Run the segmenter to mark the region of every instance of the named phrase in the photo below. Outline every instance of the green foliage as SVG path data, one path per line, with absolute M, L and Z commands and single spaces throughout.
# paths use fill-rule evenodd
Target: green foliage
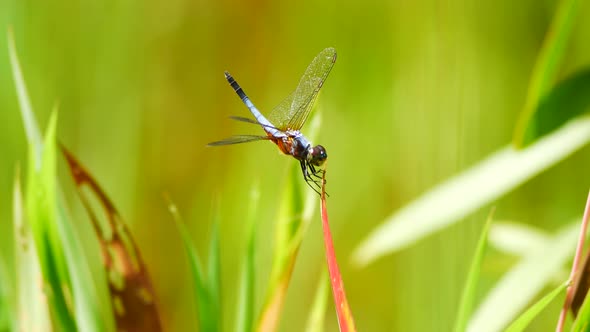
M 177 228 L 182 238 L 183 246 L 188 257 L 194 291 L 194 299 L 197 305 L 198 322 L 200 331 L 219 331 L 221 328 L 221 318 L 219 278 L 220 277 L 219 246 L 219 237 L 218 228 L 219 218 L 216 217 L 211 235 L 209 255 L 209 276 L 205 275 L 198 253 L 192 242 L 191 236 L 182 219 L 175 205 L 169 200 L 169 209 L 174 219 Z
M 571 331 L 576 332 L 589 331 L 590 327 L 590 298 L 587 294 L 580 308 L 577 316 L 572 326 Z
M 523 143 L 525 146 L 531 144 L 539 138 L 552 132 L 568 121 L 586 112 L 590 106 L 590 68 L 586 68 L 561 81 L 540 100 L 536 111 L 527 124 L 526 130 Z
M 248 212 L 247 224 L 248 230 L 248 238 L 246 248 L 243 257 L 239 281 L 239 297 L 237 303 L 237 309 L 236 326 L 235 331 L 240 332 L 248 332 L 253 330 L 255 314 L 255 294 L 256 272 L 255 266 L 256 248 L 256 225 L 259 197 L 259 190 L 257 185 L 251 190 L 250 204 Z
M 579 0 L 560 0 L 557 11 L 546 35 L 543 46 L 535 64 L 530 82 L 525 104 L 515 131 L 514 142 L 516 146 L 521 147 L 525 144 L 530 142 L 535 138 L 534 133 L 528 132 L 529 123 L 535 112 L 539 111 L 539 104 L 543 97 L 552 89 L 553 85 L 561 66 L 576 17 L 577 17 L 579 5 Z
M 528 309 L 521 315 L 511 324 L 508 327 L 505 331 L 508 332 L 517 332 L 524 331 L 528 326 L 533 319 L 555 299 L 558 295 L 562 294 L 567 287 L 570 281 L 566 281 L 558 286 L 553 290 L 538 301 Z
M 487 246 L 487 242 L 488 234 L 493 217 L 493 209 L 485 223 L 478 242 L 477 247 L 472 260 L 467 279 L 460 304 L 455 325 L 455 331 L 460 332 L 464 331 L 467 324 L 475 302 L 477 291 L 477 285 L 479 281 L 481 267 Z

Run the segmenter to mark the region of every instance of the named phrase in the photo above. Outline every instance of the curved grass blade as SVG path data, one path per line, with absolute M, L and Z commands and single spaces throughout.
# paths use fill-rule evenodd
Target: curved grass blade
M 220 303 L 214 299 L 214 295 L 210 285 L 208 285 L 205 276 L 200 259 L 191 239 L 190 234 L 175 204 L 167 197 L 168 207 L 172 215 L 178 230 L 182 238 L 184 247 L 188 257 L 194 286 L 194 294 L 197 307 L 198 323 L 200 331 L 220 331 L 220 308 L 214 307 Z M 212 242 L 217 241 L 212 238 Z
M 29 145 L 29 158 L 26 200 L 26 213 L 38 255 L 52 319 L 55 327 L 67 330 L 72 330 L 76 328 L 70 293 L 71 289 L 64 249 L 59 232 L 56 207 L 57 207 L 56 190 L 56 154 L 55 141 L 57 117 L 54 111 L 50 118 L 41 153 L 41 161 L 35 161 L 36 155 L 33 145 Z
M 80 242 L 65 213 L 64 207 L 58 196 L 59 188 L 55 182 L 55 140 L 56 110 L 53 111 L 44 144 L 33 112 L 20 66 L 12 33 L 9 29 L 8 37 L 10 60 L 22 117 L 29 146 L 29 165 L 27 191 L 27 206 L 33 209 L 27 213 L 33 234 L 44 239 L 44 244 L 38 247 L 32 246 L 41 253 L 50 254 L 51 260 L 40 261 L 49 289 L 47 298 L 51 301 L 56 300 L 50 306 L 58 315 L 55 321 L 56 327 L 71 330 L 74 323 L 70 311 L 74 312 L 76 328 L 82 331 L 98 331 L 113 330 L 113 319 L 103 282 L 104 274 L 91 272 L 88 261 L 84 256 Z M 40 277 L 34 283 L 39 284 Z
M 535 111 L 536 111 L 540 101 L 547 93 L 553 85 L 559 70 L 579 7 L 579 0 L 563 0 L 557 5 L 559 6 L 547 33 L 533 70 L 524 107 L 520 115 L 518 123 L 515 131 L 513 143 L 516 147 L 521 148 L 527 142 L 531 142 L 534 138 L 534 136 L 529 137 L 525 136 L 535 132 L 528 132 L 527 129 Z
M 526 311 L 505 330 L 505 332 L 517 332 L 524 331 L 528 326 L 533 319 L 548 305 L 559 295 L 568 287 L 569 281 L 566 281 L 557 287 L 538 301 Z
M 13 219 L 15 246 L 15 258 L 17 281 L 17 319 L 15 319 L 16 326 L 13 326 L 15 331 L 52 331 L 52 327 L 47 298 L 44 292 L 42 285 L 38 280 L 43 280 L 39 259 L 32 234 L 26 220 L 20 181 L 20 172 L 17 167 L 13 195 Z
M 16 330 L 15 326 L 13 326 L 14 323 L 12 319 L 14 310 L 14 306 L 11 300 L 12 295 L 9 290 L 9 286 L 11 283 L 7 275 L 5 261 L 0 257 L 0 331 L 5 331 Z M 15 184 L 15 191 L 16 189 L 16 182 Z
M 541 139 L 534 145 L 524 150 L 518 151 L 511 147 L 506 147 L 490 156 L 478 164 L 437 186 L 390 216 L 387 220 L 370 234 L 356 249 L 353 254 L 353 262 L 361 266 L 369 264 L 378 258 L 408 246 L 424 237 L 450 225 L 527 181 L 582 148 L 590 142 L 590 118 L 583 117 L 567 124 L 553 133 Z
M 590 68 L 585 68 L 560 82 L 544 97 L 539 101 L 537 109 L 527 124 L 525 135 L 522 144 L 525 146 L 529 145 L 539 138 L 553 131 L 575 117 L 587 112 L 590 106 Z
M 326 202 L 325 182 L 326 170 L 323 173 L 321 202 L 321 216 L 324 235 L 324 241 L 329 274 L 333 293 L 335 306 L 339 324 L 340 331 L 356 331 L 356 329 L 353 318 L 346 296 L 344 286 L 338 265 L 333 245 L 333 242 L 329 225 Z
M 572 255 L 575 248 L 571 245 L 576 241 L 579 230 L 579 219 L 564 227 L 541 248 L 537 251 L 525 256 L 509 271 L 503 277 L 494 287 L 479 306 L 471 318 L 467 330 L 480 332 L 493 331 L 502 331 L 542 289 L 553 276 L 562 269 L 563 265 Z
M 32 145 L 36 156 L 35 161 L 40 163 L 43 144 L 40 130 L 34 115 L 22 72 L 17 54 L 12 28 L 9 28 L 7 34 L 9 54 L 12 72 L 15 83 L 18 100 L 26 134 L 29 145 Z M 40 168 L 38 164 L 36 168 Z
M 115 318 L 115 323 L 118 330 L 135 331 L 162 331 L 158 310 L 155 303 L 155 294 L 148 273 L 137 246 L 124 222 L 113 204 L 95 180 L 65 147 L 61 146 L 62 152 L 66 159 L 80 198 L 91 220 L 96 232 L 102 252 L 104 268 L 108 276 L 109 289 L 113 303 Z M 106 225 L 107 231 L 103 230 L 97 216 L 99 212 L 105 215 L 108 221 Z M 96 211 L 89 198 L 95 198 L 100 205 L 100 211 Z M 92 196 L 86 197 L 84 190 L 88 190 Z
M 245 253 L 243 258 L 240 276 L 239 295 L 238 300 L 236 326 L 235 331 L 240 332 L 248 332 L 252 331 L 254 322 L 255 292 L 256 273 L 255 269 L 256 235 L 256 220 L 259 197 L 260 196 L 258 186 L 253 187 L 250 196 L 250 205 L 248 211 L 247 225 L 248 229 L 248 238 Z
M 494 212 L 493 208 L 485 223 L 477 245 L 476 251 L 472 260 L 467 279 L 461 300 L 454 330 L 457 332 L 464 332 L 466 327 L 475 302 L 475 298 L 481 269 L 481 266 L 487 245 L 488 232 L 491 224 Z
M 222 326 L 221 307 L 221 264 L 219 238 L 220 210 L 218 202 L 214 209 L 214 218 L 213 222 L 208 257 L 208 286 L 210 294 L 211 305 L 213 312 L 209 319 L 216 320 L 215 325 L 218 332 L 223 330 Z
M 329 280 L 328 270 L 325 268 L 323 268 L 319 280 L 318 285 L 314 299 L 314 302 L 312 306 L 305 331 L 308 332 L 320 332 L 324 331 L 324 327 L 325 315 L 328 302 L 329 286 L 330 285 Z

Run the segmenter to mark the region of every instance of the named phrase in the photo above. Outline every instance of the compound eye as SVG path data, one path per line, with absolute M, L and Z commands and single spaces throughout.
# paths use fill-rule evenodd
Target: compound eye
M 311 163 L 316 166 L 320 166 L 324 163 L 327 158 L 327 153 L 324 147 L 320 145 L 316 145 L 312 150 L 312 158 Z

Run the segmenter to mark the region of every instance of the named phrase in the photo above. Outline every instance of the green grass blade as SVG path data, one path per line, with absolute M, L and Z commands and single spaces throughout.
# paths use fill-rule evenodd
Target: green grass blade
M 58 315 L 57 326 L 68 329 L 75 323 L 79 331 L 101 331 L 113 329 L 110 303 L 106 295 L 106 284 L 104 274 L 101 283 L 97 283 L 97 274 L 91 272 L 79 241 L 69 220 L 65 215 L 65 209 L 62 203 L 56 199 L 58 190 L 56 182 L 56 135 L 57 111 L 53 110 L 44 143 L 41 139 L 41 135 L 31 105 L 17 55 L 12 33 L 9 29 L 8 35 L 10 60 L 23 122 L 30 149 L 29 158 L 28 206 L 29 218 L 40 245 L 35 247 L 42 252 L 45 279 L 49 278 L 49 283 L 52 290 L 50 298 L 59 304 L 52 307 Z M 72 300 L 66 301 L 67 295 L 63 292 L 66 288 L 71 291 Z M 73 321 L 71 310 L 75 312 L 76 322 Z M 41 277 L 35 280 L 36 285 Z M 39 195 L 44 198 L 39 201 Z
M 479 306 L 469 322 L 468 331 L 475 331 L 479 332 L 503 330 L 527 305 L 544 287 L 572 256 L 577 238 L 579 234 L 579 223 L 580 217 L 576 221 L 564 227 L 555 235 L 540 249 L 522 258 L 511 270 L 506 273 L 490 292 Z
M 579 0 L 562 0 L 558 5 L 557 11 L 546 35 L 543 45 L 533 69 L 532 75 L 524 107 L 515 130 L 514 143 L 517 147 L 522 147 L 523 143 L 531 139 L 525 137 L 526 129 L 541 99 L 552 87 L 557 76 L 566 48 L 578 10 L 579 4 Z
M 327 268 L 323 268 L 318 282 L 318 286 L 314 297 L 314 301 L 310 311 L 305 331 L 308 332 L 320 332 L 324 331 L 324 325 L 326 310 L 328 304 L 330 284 Z
M 25 331 L 52 331 L 52 328 L 47 298 L 44 293 L 43 288 L 39 281 L 43 279 L 41 271 L 39 259 L 32 234 L 29 225 L 25 219 L 25 213 L 20 181 L 20 171 L 16 173 L 13 196 L 13 220 L 15 244 L 16 284 L 17 301 L 16 305 L 17 317 L 27 317 L 27 319 L 15 319 L 16 326 L 14 330 Z
M 48 297 L 49 306 L 55 327 L 59 329 L 75 330 L 75 322 L 71 309 L 71 304 L 67 301 L 65 292 L 70 286 L 63 249 L 56 225 L 57 221 L 56 204 L 56 153 L 55 138 L 57 118 L 55 111 L 51 116 L 43 146 L 41 162 L 35 161 L 36 155 L 34 146 L 29 146 L 29 161 L 26 201 L 26 214 L 30 224 L 43 275 L 43 280 L 50 291 Z
M 437 186 L 390 216 L 357 247 L 353 254 L 353 261 L 358 265 L 366 265 L 387 254 L 408 246 L 430 234 L 449 226 L 457 221 L 517 187 L 557 163 L 563 160 L 590 142 L 590 118 L 584 117 L 573 121 L 540 140 L 534 145 L 524 150 L 518 151 L 511 147 L 501 149 L 478 164 Z
M 197 312 L 199 331 L 218 331 L 218 319 L 215 315 L 216 311 L 211 304 L 211 295 L 207 285 L 201 263 L 197 251 L 193 245 L 189 232 L 185 225 L 183 220 L 177 208 L 171 200 L 168 200 L 168 207 L 172 215 L 178 230 L 181 236 L 184 248 L 189 260 L 189 265 L 192 277 L 192 282 L 194 286 L 194 295 L 197 306 Z
M 546 135 L 561 126 L 568 121 L 588 111 L 590 104 L 590 68 L 586 68 L 576 73 L 559 83 L 544 97 L 540 100 L 536 111 L 528 123 L 526 129 L 523 145 L 529 145 L 540 137 Z
M 571 331 L 574 332 L 590 331 L 590 298 L 587 294 L 578 312 L 578 314 L 572 325 Z
M 42 142 L 42 135 L 36 121 L 29 97 L 17 54 L 12 29 L 8 29 L 8 42 L 9 54 L 13 77 L 15 84 L 21 113 L 28 142 L 34 147 L 36 158 L 35 160 L 40 162 L 43 143 Z
M 259 191 L 256 185 L 252 190 L 250 197 L 250 203 L 247 222 L 248 228 L 248 239 L 242 265 L 242 269 L 240 273 L 239 295 L 238 299 L 236 325 L 235 331 L 240 332 L 249 332 L 253 330 L 255 301 L 255 293 L 256 273 L 255 268 L 256 246 L 256 220 L 259 198 Z
M 215 209 L 215 214 L 212 228 L 208 258 L 208 287 L 210 295 L 210 304 L 212 313 L 210 319 L 216 319 L 217 321 L 215 325 L 218 331 L 222 331 L 221 302 L 221 264 L 219 238 L 220 210 L 218 203 Z
M 474 306 L 478 283 L 482 264 L 487 245 L 488 234 L 492 220 L 494 211 L 492 209 L 485 223 L 477 245 L 476 251 L 472 260 L 464 290 L 462 296 L 456 320 L 455 331 L 457 332 L 461 332 L 465 331 L 469 318 Z
M 566 281 L 547 294 L 528 309 L 504 331 L 507 332 L 517 332 L 524 331 L 525 329 L 536 316 L 544 309 L 559 295 L 568 287 L 569 281 Z
M 73 229 L 71 219 L 67 214 L 62 204 L 58 204 L 58 212 L 57 223 L 63 243 L 65 253 L 71 282 L 71 288 L 74 301 L 74 309 L 76 316 L 76 323 L 79 331 L 115 331 L 115 321 L 113 315 L 113 310 L 107 286 L 107 277 L 103 269 L 97 269 L 93 270 L 90 265 L 92 262 L 88 260 L 79 238 Z
M 9 279 L 6 270 L 6 266 L 4 261 L 0 256 L 0 331 L 9 331 L 14 329 L 12 320 L 14 309 L 11 299 L 11 295 L 9 289 L 9 285 L 12 283 Z

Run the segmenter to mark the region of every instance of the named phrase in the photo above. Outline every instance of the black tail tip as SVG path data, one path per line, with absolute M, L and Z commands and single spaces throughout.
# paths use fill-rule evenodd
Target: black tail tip
M 231 78 L 231 76 L 229 72 L 228 71 L 224 71 L 225 78 L 227 79 Z

